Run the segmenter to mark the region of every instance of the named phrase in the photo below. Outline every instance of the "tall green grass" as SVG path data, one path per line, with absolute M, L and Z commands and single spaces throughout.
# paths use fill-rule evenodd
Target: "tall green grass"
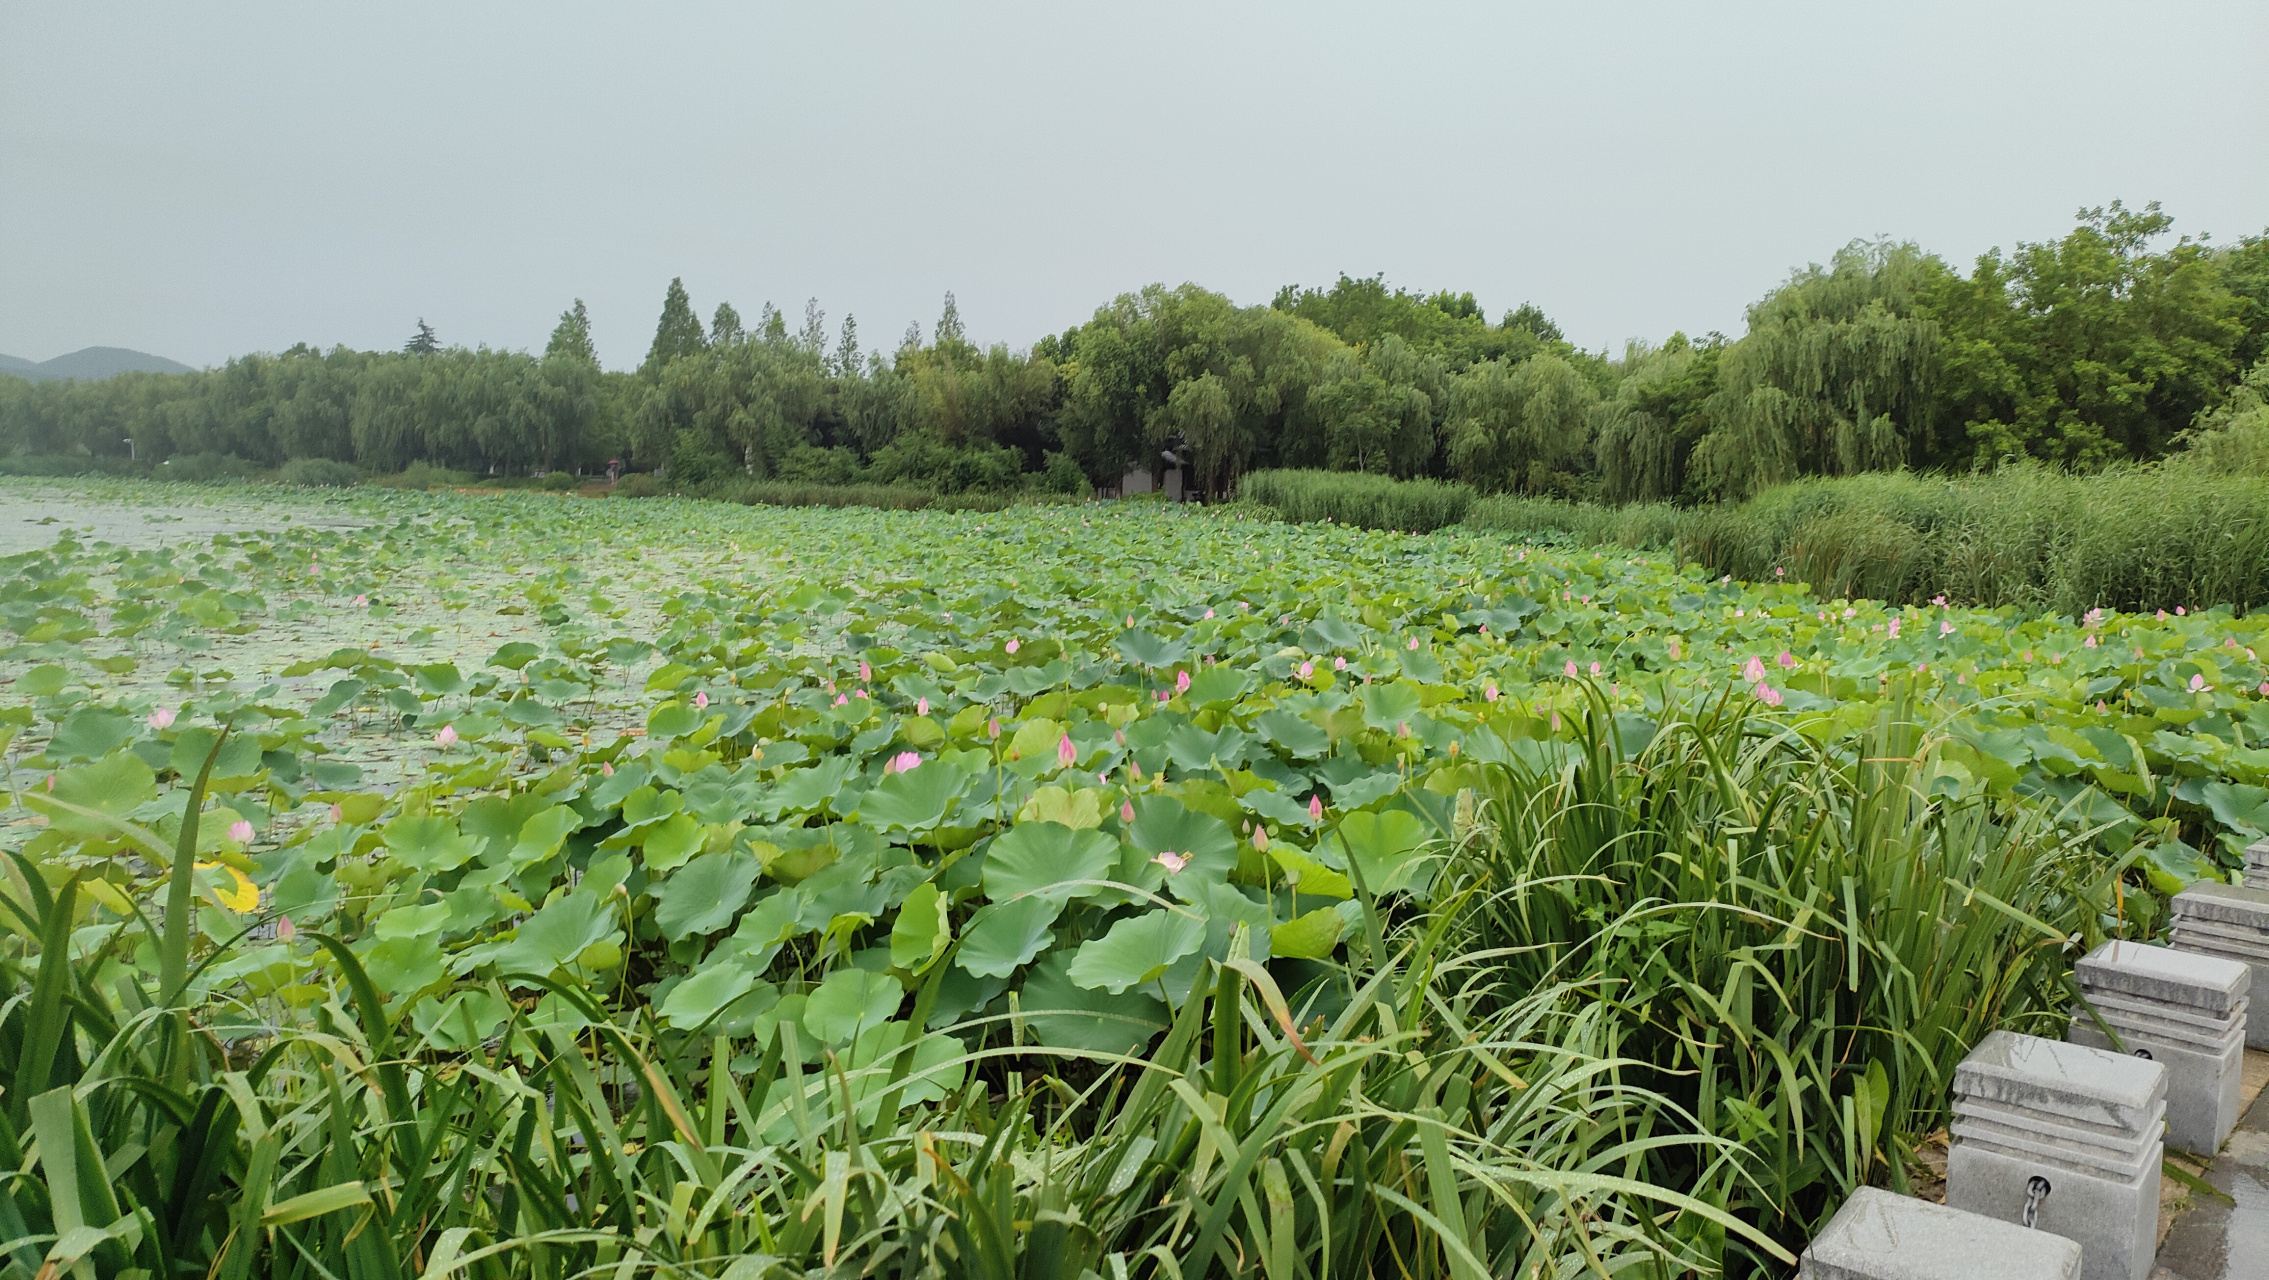
M 837 485 L 813 482 L 764 480 L 738 476 L 702 483 L 688 492 L 693 496 L 741 504 L 792 507 L 860 507 L 893 510 L 1001 511 L 1021 500 L 1034 500 L 1034 495 L 993 492 L 971 492 L 945 494 L 914 486 L 870 484 Z
M 1459 523 L 1474 500 L 1474 491 L 1466 485 L 1430 480 L 1397 480 L 1374 474 L 1309 470 L 1264 470 L 1247 474 L 1238 484 L 1238 499 L 1267 507 L 1284 520 L 1296 523 L 1327 521 L 1364 528 L 1424 533 Z
M 1509 533 L 1540 542 L 1561 542 L 1577 545 L 1614 545 L 1635 550 L 1670 550 L 1675 544 L 1684 513 L 1666 503 L 1644 503 L 1618 507 L 1548 498 L 1501 495 L 1476 499 L 1462 521 L 1470 529 Z
M 1977 477 L 1946 479 L 1899 473 L 1804 481 L 1767 491 L 1740 507 L 1699 509 L 1680 521 L 1678 552 L 1714 572 L 1755 579 L 1782 568 L 1824 596 L 1867 597 L 1914 604 L 1942 594 L 1955 603 L 2046 609 L 2074 615 L 2099 607 L 2129 610 L 2227 605 L 2246 611 L 2269 603 L 2269 478 L 2219 474 L 2195 466 L 2163 465 L 2075 477 L 2028 464 Z
M 1528 743 L 1482 777 L 1478 834 L 1455 853 L 1448 874 L 1465 895 L 1447 945 L 1488 962 L 1511 992 L 1572 984 L 1595 993 L 1621 1056 L 1644 1064 L 1625 1078 L 1670 1100 L 1711 1138 L 1736 1144 L 1742 1156 L 1731 1168 L 1693 1164 L 1689 1147 L 1666 1146 L 1643 1161 L 1646 1179 L 1696 1195 L 1797 1249 L 1858 1185 L 1907 1186 L 1916 1141 L 1944 1123 L 1953 1068 L 1981 1035 L 2000 1026 L 2054 1033 L 2072 955 L 2100 935 L 2120 873 L 2047 809 L 2002 809 L 1942 786 L 1932 734 L 1908 715 L 1887 713 L 1857 750 L 1838 752 L 1717 707 L 1645 723 L 1597 707 L 1581 744 L 1556 752 Z M 1730 1273 L 1780 1274 L 1775 1263 L 1736 1238 L 1723 1239 Z

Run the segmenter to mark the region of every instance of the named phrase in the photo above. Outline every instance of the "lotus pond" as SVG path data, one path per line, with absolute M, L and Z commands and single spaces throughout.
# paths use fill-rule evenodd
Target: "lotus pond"
M 1346 1171 L 1346 1097 L 1327 1097 L 1311 1163 L 1281 1164 L 1231 1136 L 1255 1053 L 1310 1070 L 1456 1017 L 1431 994 L 1377 1026 L 1365 982 L 1427 945 L 1435 909 L 1470 890 L 1458 858 L 1514 827 L 1506 778 L 1569 784 L 1595 760 L 1648 761 L 1675 726 L 1705 716 L 1743 742 L 1864 768 L 1890 714 L 1915 725 L 1899 787 L 1933 813 L 1969 805 L 2103 871 L 2030 946 L 2099 928 L 2149 934 L 2157 895 L 2228 868 L 2269 829 L 2269 624 L 2220 609 L 2073 619 L 1815 598 L 1799 585 L 1715 580 L 1659 557 L 1527 546 L 1454 530 L 1417 538 L 1149 505 L 1024 506 L 993 514 L 747 508 L 680 501 L 86 484 L 0 489 L 0 521 L 46 520 L 37 547 L 0 559 L 7 743 L 12 961 L 25 976 L 62 942 L 31 909 L 70 886 L 68 951 L 90 988 L 136 992 L 125 1012 L 162 1004 L 164 901 L 183 832 L 196 851 L 183 1004 L 211 1054 L 187 1075 L 219 1081 L 298 1034 L 414 1064 L 421 1097 L 474 1070 L 514 1101 L 496 1143 L 554 1171 L 557 1239 L 507 1248 L 514 1218 L 461 1227 L 449 1254 L 555 1275 L 629 1259 L 711 1275 L 745 1257 L 798 1274 L 841 1264 L 893 1191 L 855 1190 L 863 1160 L 932 1194 L 957 1159 L 927 1142 L 1003 1098 L 1058 1095 L 1061 1130 L 1037 1128 L 1001 1204 L 1050 1184 L 1042 1153 L 1101 1130 L 1114 1109 L 1182 1107 L 1146 1149 L 1119 1145 L 1090 1190 L 1128 1198 L 1147 1255 L 1071 1209 L 1079 1270 L 1263 1267 L 1272 1276 L 1357 1273 L 1399 1236 L 1312 1228 Z M 1709 1136 L 1740 1131 L 1707 1092 L 1676 1104 L 1693 1150 L 1650 1176 L 1636 1147 L 1574 1160 L 1594 1183 L 1522 1182 L 1547 1200 L 1485 1228 L 1490 1204 L 1419 1190 L 1469 1177 L 1496 1121 L 1407 1131 L 1411 1219 L 1434 1244 L 1411 1254 L 1413 1272 L 1493 1275 L 1504 1261 L 1650 1250 L 1667 1274 L 1741 1251 L 1771 1266 L 1789 1207 Z M 206 1228 L 212 1252 L 262 1231 L 277 1260 L 355 1255 L 353 1213 L 399 1216 L 413 1177 L 400 1148 L 333 1170 L 320 1118 L 265 1168 L 303 1193 L 302 1213 L 231 1231 L 226 1205 Z M 1613 1062 L 1631 1046 L 1560 1024 L 1591 1002 L 1544 990 L 1567 969 L 1540 974 L 1478 1084 L 1416 1086 L 1411 1114 L 1479 1107 L 1483 1084 L 1530 1100 L 1536 1060 Z M 1885 1095 L 1861 1062 L 1816 1091 L 1859 1135 L 1808 1177 L 1822 1185 L 1885 1177 Z M 658 1190 L 596 1168 L 611 1137 L 529 1084 L 566 1044 L 596 1063 L 589 1112 L 621 1109 L 616 1161 L 661 1158 Z M 984 1242 L 932 1224 L 929 1251 L 900 1241 L 891 1266 L 977 1269 Z M 1107 1069 L 1202 1049 L 1205 1019 L 1216 1056 L 1148 1094 Z M 403 1253 L 431 1266 L 451 1203 L 436 1191 Z M 894 1156 L 861 1154 L 903 1112 L 924 1117 Z M 1149 1221 L 1161 1184 L 1191 1184 L 1182 1219 Z M 1008 1138 L 960 1135 L 992 1160 Z M 1637 774 L 1633 804 L 1672 782 Z M 191 506 L 196 534 L 164 533 Z

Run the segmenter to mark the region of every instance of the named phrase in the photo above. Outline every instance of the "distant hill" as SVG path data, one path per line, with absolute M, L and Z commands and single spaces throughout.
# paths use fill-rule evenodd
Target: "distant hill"
M 170 373 L 191 372 L 190 367 L 169 359 L 133 350 L 113 347 L 90 347 L 42 362 L 35 362 L 0 354 L 0 375 L 13 375 L 36 381 L 68 379 L 99 380 L 124 372 L 149 372 Z

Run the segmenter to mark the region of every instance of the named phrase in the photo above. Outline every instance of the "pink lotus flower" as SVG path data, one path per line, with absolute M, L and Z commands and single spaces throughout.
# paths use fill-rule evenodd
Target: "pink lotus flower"
M 1498 689 L 1493 683 L 1486 686 L 1484 692 L 1484 698 L 1486 702 L 1494 703 L 1500 695 Z
M 1738 619 L 1745 616 L 1745 610 L 1741 609 L 1736 609 L 1733 616 Z
M 694 699 L 694 704 L 697 709 L 705 709 L 709 704 L 709 700 L 705 692 L 697 692 Z
M 1411 651 L 1417 651 L 1420 646 L 1417 636 L 1412 636 L 1407 643 L 1406 648 Z
M 1901 623 L 1901 619 L 1894 618 L 1889 621 L 1887 629 L 1888 633 L 1888 638 L 1895 639 L 1899 638 Z
M 1255 850 L 1265 852 L 1269 846 L 1269 839 L 1265 826 L 1255 826 L 1252 835 L 1252 843 Z
M 1312 794 L 1308 806 L 1308 811 L 1311 821 L 1321 821 L 1324 813 L 1324 806 L 1319 793 Z
M 152 711 L 146 718 L 146 722 L 151 729 L 157 731 L 165 730 L 174 724 L 178 714 L 171 708 L 160 706 Z
M 893 757 L 886 763 L 885 773 L 910 773 L 923 764 L 922 757 L 914 751 L 904 751 Z
M 1551 714 L 1549 723 L 1552 731 L 1557 732 L 1561 730 L 1562 726 L 1562 718 L 1556 709 Z
M 443 748 L 449 748 L 458 742 L 459 736 L 452 725 L 446 725 L 435 734 L 433 739 L 436 744 Z
M 2194 674 L 2190 679 L 2188 687 L 2191 692 L 2201 692 L 2208 691 L 2212 688 L 2203 680 L 2202 675 Z
M 1345 671 L 1347 667 L 1346 659 L 1342 655 L 1334 658 L 1334 671 Z
M 1774 571 L 1776 578 L 1780 578 L 1785 577 L 1785 568 L 1780 567 L 1776 567 Z
M 995 740 L 1000 736 L 1001 730 L 1000 724 L 997 718 L 989 718 L 987 724 L 988 737 Z
M 2089 648 L 2094 648 L 2098 647 L 2098 640 L 2095 635 L 2089 634 L 2084 641 L 2084 647 Z
M 1576 662 L 1572 659 L 1565 662 L 1564 671 L 1565 676 L 1569 678 L 1576 678 L 1580 675 Z
M 368 607 L 369 601 L 367 595 L 357 595 L 353 601 L 353 606 L 359 609 Z
M 329 820 L 335 824 L 343 821 L 343 813 L 341 805 L 333 802 L 329 807 Z
M 1857 612 L 1855 608 L 1847 607 L 1843 612 L 1842 616 L 1846 619 L 1850 619 L 1856 617 Z
M 278 918 L 276 936 L 279 941 L 289 942 L 294 940 L 297 935 L 297 930 L 288 916 L 283 916 Z
M 2265 697 L 2269 697 L 2269 681 L 2265 681 L 2259 688 L 2258 692 Z
M 1744 679 L 1753 683 L 1762 683 L 1765 678 L 1765 668 L 1761 659 L 1755 656 L 1751 656 L 1743 668 Z
M 1304 681 L 1311 679 L 1314 673 L 1314 666 L 1312 662 L 1302 662 L 1297 670 L 1297 677 Z
M 1594 661 L 1589 664 L 1589 674 L 1596 678 L 1602 674 L 1602 665 L 1598 661 Z
M 918 716 L 927 716 L 929 713 L 929 705 L 926 696 L 918 698 L 916 710 Z
M 1794 669 L 1799 663 L 1789 651 L 1784 649 L 1776 659 L 1777 665 L 1784 669 Z
M 2156 611 L 2156 620 L 2163 621 L 2169 616 L 2163 608 Z
M 1018 652 L 1021 646 L 1021 642 L 1017 639 L 1013 638 L 1006 642 L 1004 648 L 1006 653 L 1012 655 Z
M 864 687 L 855 690 L 853 696 L 862 699 L 867 699 L 871 696 Z
M 2185 616 L 2187 611 L 2185 606 L 2178 606 L 2175 611 L 2177 616 Z
M 1171 851 L 1161 851 L 1151 861 L 1164 867 L 1169 874 L 1178 874 L 1187 867 L 1189 859 L 1184 855 Z
M 1107 786 L 1109 782 L 1107 771 L 1099 771 L 1097 775 L 1099 784 Z
M 1057 756 L 1060 767 L 1069 767 L 1077 760 L 1077 751 L 1067 733 L 1062 736 L 1057 747 Z
M 229 826 L 227 834 L 230 839 L 239 844 L 249 844 L 255 836 L 255 829 L 248 820 L 240 819 Z
M 1206 620 L 1211 620 L 1215 618 L 1215 612 L 1212 608 L 1208 608 L 1202 617 Z
M 835 707 L 842 707 L 847 705 L 848 699 L 847 695 L 838 694 L 831 705 Z
M 871 669 L 868 663 L 862 660 L 859 665 L 859 677 L 862 682 L 871 681 L 872 677 L 871 673 Z
M 1942 608 L 1946 606 L 1947 601 L 1945 595 L 1941 594 L 1934 597 L 1931 602 L 1933 606 Z
M 1177 693 L 1186 693 L 1190 687 L 1191 681 L 1189 674 L 1185 669 L 1176 673 L 1175 686 Z
M 1667 643 L 1667 655 L 1674 660 L 1682 660 L 1682 648 L 1678 640 L 1674 638 Z
M 1755 696 L 1768 705 L 1778 707 L 1784 703 L 1782 694 L 1765 683 L 1759 682 L 1754 689 Z
M 602 773 L 606 776 L 611 777 L 615 773 L 611 763 L 604 763 L 602 766 Z
M 1941 620 L 1939 631 L 1940 636 L 1952 634 L 1956 629 L 1953 623 Z
M 1123 802 L 1119 812 L 1123 822 L 1130 824 L 1135 821 L 1135 813 L 1130 801 Z

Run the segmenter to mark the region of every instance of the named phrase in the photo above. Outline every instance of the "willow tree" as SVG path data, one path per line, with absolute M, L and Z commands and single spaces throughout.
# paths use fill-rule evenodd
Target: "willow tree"
M 1555 474 L 1575 468 L 1585 453 L 1598 390 L 1573 366 L 1556 355 L 1541 354 L 1515 365 L 1486 360 L 1451 381 L 1447 426 L 1449 459 L 1453 472 L 1485 492 L 1542 491 L 1552 487 Z
M 1926 452 L 1932 423 L 1932 387 L 1944 345 L 1939 325 L 1919 310 L 1923 292 L 1948 274 L 1944 264 L 1911 244 L 1855 241 L 1836 254 L 1829 267 L 1811 266 L 1749 309 L 1747 335 L 1726 352 L 1710 408 L 1717 427 L 1695 451 L 1713 486 L 1724 496 L 1739 497 L 1799 476 L 1851 474 L 1900 466 L 1912 453 Z

